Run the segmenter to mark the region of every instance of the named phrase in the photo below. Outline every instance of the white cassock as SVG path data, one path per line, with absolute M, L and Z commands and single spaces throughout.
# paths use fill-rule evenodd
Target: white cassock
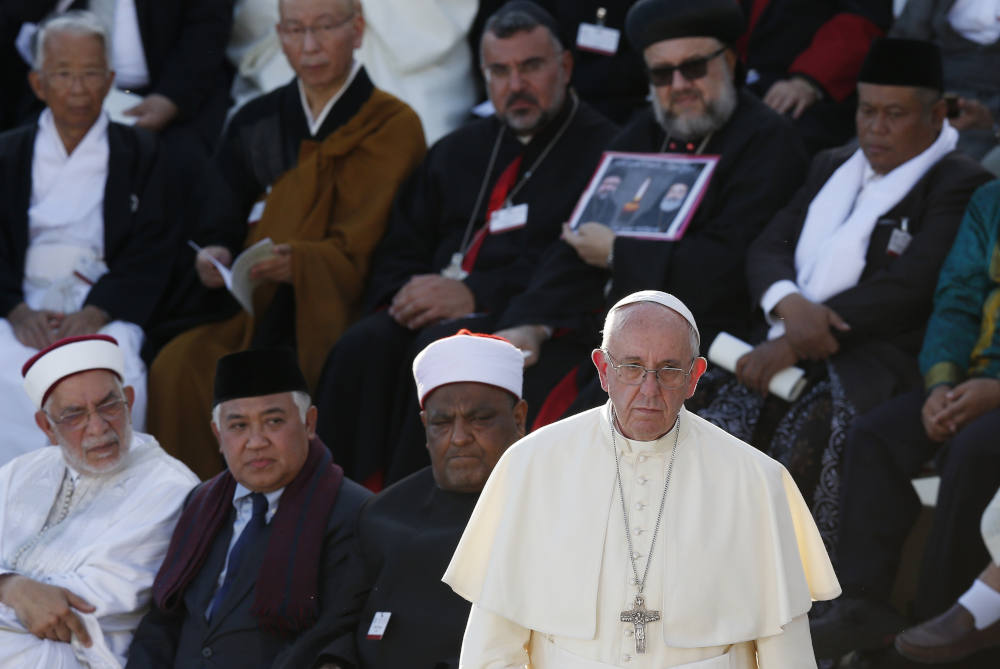
M 646 609 L 659 611 L 661 619 L 646 626 L 646 653 L 636 654 L 633 626 L 620 621 L 621 612 L 632 608 L 636 591 L 630 565 L 610 431 L 609 403 L 539 430 L 518 442 L 504 454 L 488 481 L 443 580 L 473 604 L 464 638 L 460 666 L 464 669 L 530 667 L 534 669 L 606 669 L 612 667 L 716 669 L 804 669 L 815 665 L 806 615 L 812 601 L 838 597 L 840 588 L 810 513 L 789 474 L 778 462 L 682 408 L 676 457 L 644 594 Z M 638 573 L 643 574 L 663 491 L 665 469 L 674 441 L 674 431 L 653 442 L 631 441 L 615 433 Z
M 104 263 L 104 193 L 108 169 L 107 117 L 103 114 L 72 153 L 68 156 L 53 123 L 51 112 L 47 108 L 40 116 L 32 163 L 32 190 L 28 215 L 29 239 L 23 284 L 24 300 L 29 307 L 71 313 L 82 309 L 92 284 L 108 269 Z M 5 399 L 0 405 L 0 423 L 3 427 L 3 438 L 0 442 L 0 466 L 18 455 L 48 444 L 47 438 L 34 422 L 35 407 L 22 389 L 21 367 L 37 350 L 18 342 L 8 320 L 0 317 L 0 395 Z M 139 325 L 123 321 L 112 321 L 98 331 L 116 338 L 125 358 L 125 384 L 133 386 L 136 394 L 132 413 L 134 429 L 143 429 L 146 406 L 146 368 L 139 355 L 144 335 Z
M 375 86 L 398 97 L 408 104 L 420 117 L 428 146 L 464 123 L 477 100 L 473 69 L 475 61 L 468 43 L 468 34 L 479 6 L 474 0 L 423 0 L 419 2 L 368 2 L 364 7 L 366 26 L 363 42 L 357 54 Z
M 150 602 L 152 583 L 165 554 L 185 497 L 198 480 L 185 465 L 165 453 L 150 435 L 135 432 L 125 467 L 116 473 L 100 476 L 81 475 L 66 466 L 60 446 L 46 447 L 20 457 L 0 468 L 0 573 L 15 572 L 44 583 L 67 588 L 97 608 L 93 614 L 78 613 L 92 637 L 92 648 L 85 648 L 74 638 L 72 644 L 39 639 L 28 632 L 10 607 L 0 603 L 0 669 L 39 668 L 52 669 L 105 669 L 122 667 L 132 636 Z

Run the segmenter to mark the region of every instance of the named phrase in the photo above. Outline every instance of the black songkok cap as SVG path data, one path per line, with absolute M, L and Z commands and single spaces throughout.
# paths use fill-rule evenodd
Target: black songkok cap
M 652 44 L 663 40 L 692 37 L 713 37 L 727 45 L 733 44 L 745 31 L 744 14 L 737 0 L 641 0 L 628 11 L 625 25 L 628 38 L 633 47 L 640 52 Z
M 863 64 L 858 77 L 858 82 L 883 85 L 911 86 L 933 89 L 939 91 L 943 90 L 942 56 L 938 46 L 930 42 L 920 40 L 891 38 L 882 38 L 874 41 Z
M 533 20 L 547 28 L 556 38 L 564 48 L 569 43 L 555 19 L 547 10 L 537 3 L 530 0 L 512 0 L 502 5 L 487 21 L 487 23 L 495 19 L 500 19 L 511 12 L 521 12 L 530 16 Z M 503 38 L 508 35 L 498 35 Z
M 308 392 L 308 388 L 294 352 L 287 348 L 270 348 L 268 349 L 252 349 L 227 355 L 219 359 L 216 369 L 213 398 L 213 407 L 228 400 L 296 391 Z

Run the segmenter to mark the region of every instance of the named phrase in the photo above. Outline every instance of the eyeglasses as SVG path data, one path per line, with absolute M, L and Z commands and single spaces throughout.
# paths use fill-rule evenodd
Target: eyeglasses
M 89 420 L 92 410 L 88 409 L 72 410 L 63 413 L 58 416 L 54 416 L 45 412 L 49 419 L 63 428 L 74 430 L 82 428 Z M 103 403 L 97 406 L 93 410 L 100 418 L 109 423 L 117 420 L 123 415 L 126 402 L 123 398 L 117 398 Z
M 669 366 L 654 369 L 650 369 L 638 364 L 630 363 L 618 364 L 606 349 L 601 349 L 607 357 L 611 366 L 615 369 L 618 380 L 624 384 L 637 386 L 642 384 L 647 373 L 653 373 L 660 386 L 666 389 L 677 389 L 684 385 L 693 368 L 694 360 L 688 370 Z
M 705 56 L 688 60 L 676 65 L 664 65 L 648 68 L 649 81 L 655 86 L 672 86 L 675 72 L 679 72 L 684 79 L 690 82 L 706 76 L 709 62 L 726 51 L 727 46 Z
M 79 80 L 86 89 L 94 90 L 98 89 L 106 83 L 109 73 L 108 69 L 85 70 L 81 72 L 76 72 L 68 70 L 59 70 L 43 72 L 44 78 L 55 88 L 62 90 L 66 90 L 71 89 L 75 81 Z
M 483 66 L 484 76 L 489 80 L 506 81 L 515 69 L 520 77 L 529 77 L 540 73 L 552 59 L 552 57 L 533 57 L 511 65 L 496 63 Z
M 316 41 L 325 42 L 331 39 L 335 31 L 348 23 L 355 17 L 353 12 L 339 22 L 326 21 L 309 26 L 294 22 L 279 24 L 278 30 L 283 41 L 289 44 L 297 45 L 303 43 L 307 34 L 311 34 Z

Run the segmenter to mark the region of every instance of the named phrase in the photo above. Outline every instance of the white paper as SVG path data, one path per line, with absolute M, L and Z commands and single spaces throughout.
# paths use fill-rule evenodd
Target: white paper
M 252 298 L 254 290 L 262 280 L 250 278 L 250 269 L 259 262 L 274 256 L 274 244 L 270 238 L 265 238 L 244 250 L 233 263 L 231 268 L 228 268 L 208 253 L 203 254 L 220 272 L 226 287 L 243 308 L 252 316 L 254 315 Z M 204 249 L 189 239 L 188 244 L 200 254 Z
M 494 234 L 525 226 L 528 218 L 528 203 L 523 203 L 517 205 L 505 207 L 494 211 L 490 218 L 489 227 L 490 232 Z
M 620 39 L 620 30 L 588 23 L 581 23 L 578 29 L 577 46 L 582 49 L 610 55 L 614 55 L 617 51 Z
M 744 355 L 753 350 L 753 346 L 725 332 L 720 332 L 709 348 L 707 357 L 709 361 L 730 372 L 735 373 L 737 362 Z M 768 388 L 771 393 L 789 402 L 793 402 L 799 398 L 807 385 L 804 372 L 801 368 L 793 366 L 781 370 L 772 377 Z
M 143 101 L 142 96 L 112 87 L 108 94 L 104 99 L 103 108 L 109 115 L 112 121 L 128 125 L 134 125 L 139 117 L 126 115 L 122 112 L 137 105 Z
M 381 639 L 383 636 L 388 624 L 391 614 L 390 612 L 376 612 L 366 636 L 369 639 Z

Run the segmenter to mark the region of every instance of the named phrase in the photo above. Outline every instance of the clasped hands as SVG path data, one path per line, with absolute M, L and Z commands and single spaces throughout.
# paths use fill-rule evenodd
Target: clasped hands
M 785 297 L 775 306 L 774 311 L 784 322 L 785 334 L 772 340 L 763 342 L 737 361 L 736 376 L 740 382 L 763 396 L 767 396 L 769 383 L 774 375 L 783 369 L 793 365 L 800 359 L 823 360 L 839 351 L 839 342 L 833 334 L 834 330 L 845 332 L 851 327 L 830 307 L 812 302 L 796 292 Z
M 290 244 L 276 244 L 274 248 L 274 255 L 255 264 L 250 271 L 250 278 L 285 283 L 292 283 L 292 250 Z M 223 277 L 209 257 L 213 258 L 226 267 L 230 267 L 233 261 L 231 252 L 226 247 L 215 245 L 203 247 L 197 254 L 195 260 L 195 268 L 201 282 L 208 288 L 222 288 L 225 284 Z
M 87 305 L 73 313 L 64 313 L 45 309 L 35 310 L 22 302 L 8 313 L 7 318 L 18 341 L 31 348 L 42 349 L 65 337 L 95 334 L 110 321 L 109 315 L 103 310 L 93 305 Z
M 389 315 L 401 325 L 413 331 L 446 319 L 463 317 L 475 312 L 475 298 L 471 290 L 461 281 L 444 277 L 438 274 L 413 275 L 393 297 L 388 310 Z
M 946 385 L 940 385 L 933 388 L 922 406 L 921 417 L 928 438 L 935 442 L 942 442 L 952 437 L 969 423 L 988 411 L 1000 406 L 1000 380 L 991 378 L 971 378 L 953 387 Z
M 42 583 L 18 574 L 7 574 L 0 577 L 0 601 L 12 608 L 18 619 L 29 632 L 40 639 L 70 643 L 74 634 L 85 647 L 90 647 L 92 642 L 86 628 L 76 612 L 92 613 L 96 610 L 94 606 L 68 589 Z

